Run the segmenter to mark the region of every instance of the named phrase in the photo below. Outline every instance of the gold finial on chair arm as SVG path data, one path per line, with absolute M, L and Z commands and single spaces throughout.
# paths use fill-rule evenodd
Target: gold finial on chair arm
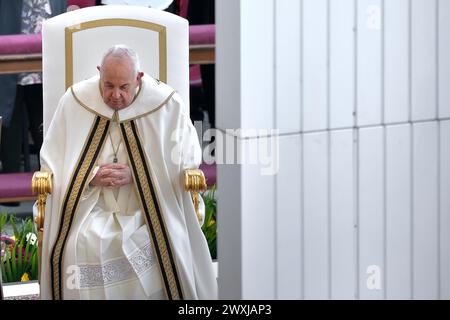
M 199 210 L 199 192 L 207 191 L 207 186 L 205 177 L 203 171 L 199 169 L 188 169 L 184 171 L 185 178 L 184 176 L 184 185 L 185 191 L 191 192 L 191 196 L 193 201 L 196 214 L 199 221 L 199 223 L 202 219 Z
M 42 249 L 43 234 L 44 228 L 45 211 L 46 201 L 47 194 L 51 194 L 52 190 L 52 173 L 48 172 L 35 172 L 32 178 L 32 194 L 38 194 L 37 204 L 38 202 L 38 214 L 35 221 L 37 225 L 38 237 L 38 280 L 40 283 L 41 275 Z
M 42 230 L 44 225 L 45 211 L 46 200 L 47 194 L 51 194 L 52 190 L 52 173 L 48 172 L 41 172 L 39 171 L 34 173 L 32 180 L 32 194 L 38 194 L 38 215 L 36 219 L 36 223 L 37 225 L 38 231 Z
M 207 188 L 206 181 L 203 171 L 199 169 L 188 169 L 184 171 L 185 177 L 184 184 L 185 182 L 185 189 L 186 191 L 197 192 L 206 191 Z

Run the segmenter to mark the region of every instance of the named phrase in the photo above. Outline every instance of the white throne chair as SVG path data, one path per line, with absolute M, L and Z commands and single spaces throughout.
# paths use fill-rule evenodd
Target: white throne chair
M 189 114 L 189 56 L 188 21 L 175 15 L 155 9 L 133 6 L 119 6 L 112 5 L 85 8 L 65 13 L 45 21 L 43 25 L 43 87 L 44 119 L 43 127 L 45 136 L 60 99 L 68 88 L 77 82 L 91 77 L 98 73 L 96 66 L 100 64 L 104 51 L 116 44 L 124 44 L 130 46 L 138 53 L 141 64 L 141 70 L 154 78 L 166 83 L 178 91 L 184 102 L 187 114 Z M 40 245 L 42 237 L 44 223 L 45 201 L 47 194 L 51 193 L 52 185 L 52 178 L 50 173 L 36 172 L 33 177 L 32 186 L 33 192 L 38 194 L 38 213 L 36 219 L 39 235 L 38 240 Z M 197 169 L 184 171 L 184 189 L 191 192 L 197 214 L 201 215 L 199 211 L 199 192 L 206 189 L 206 182 L 202 171 Z

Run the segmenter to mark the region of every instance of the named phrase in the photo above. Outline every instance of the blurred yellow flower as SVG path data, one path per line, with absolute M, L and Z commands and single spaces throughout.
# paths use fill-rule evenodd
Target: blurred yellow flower
M 25 282 L 30 280 L 29 277 L 28 273 L 24 273 L 21 278 L 21 282 Z

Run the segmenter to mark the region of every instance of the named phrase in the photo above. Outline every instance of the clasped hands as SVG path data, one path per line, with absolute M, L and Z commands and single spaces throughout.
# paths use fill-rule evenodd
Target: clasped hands
M 132 176 L 131 171 L 129 166 L 125 164 L 115 163 L 106 164 L 100 165 L 98 170 L 94 177 L 90 183 L 91 186 L 108 187 L 120 187 L 126 185 L 131 184 L 132 180 Z

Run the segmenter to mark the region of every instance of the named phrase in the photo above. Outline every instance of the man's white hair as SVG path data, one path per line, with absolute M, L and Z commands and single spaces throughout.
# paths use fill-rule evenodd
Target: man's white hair
M 101 66 L 101 68 L 103 68 L 105 61 L 108 57 L 127 58 L 132 62 L 133 67 L 134 75 L 137 75 L 138 72 L 140 72 L 140 63 L 139 58 L 136 52 L 131 48 L 125 45 L 121 44 L 117 45 L 115 45 L 107 50 L 104 55 L 102 59 Z

